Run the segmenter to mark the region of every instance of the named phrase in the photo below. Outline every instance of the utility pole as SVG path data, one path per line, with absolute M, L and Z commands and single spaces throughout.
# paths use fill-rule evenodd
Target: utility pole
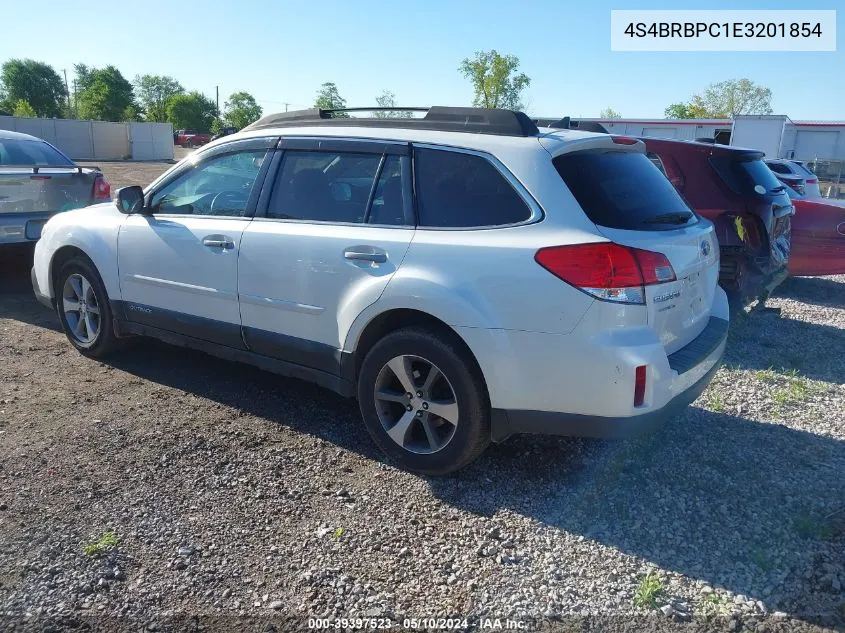
M 216 94 L 216 112 L 218 119 L 220 115 L 219 100 L 219 86 L 215 86 Z
M 74 89 L 73 91 L 73 95 L 74 99 L 73 102 L 74 118 L 78 118 L 78 112 L 77 89 L 77 82 L 76 77 L 73 82 Z
M 284 102 L 285 110 L 285 112 L 288 112 L 288 106 L 291 105 L 289 102 Z
M 67 76 L 67 70 L 63 69 L 64 78 L 65 82 L 66 90 L 66 95 L 68 111 L 69 116 L 72 113 L 71 110 L 70 94 Z

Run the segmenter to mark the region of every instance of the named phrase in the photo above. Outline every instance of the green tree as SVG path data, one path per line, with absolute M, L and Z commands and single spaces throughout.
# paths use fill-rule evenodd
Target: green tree
M 35 118 L 37 115 L 33 107 L 24 99 L 19 99 L 14 105 L 12 115 L 17 117 Z
M 772 114 L 771 102 L 772 94 L 770 89 L 756 84 L 748 79 L 734 79 L 711 84 L 700 94 L 693 95 L 689 102 L 670 104 L 665 111 L 665 117 L 675 119 L 706 118 L 733 118 L 738 115 L 747 114 Z
M 260 118 L 262 114 L 262 107 L 258 105 L 254 97 L 246 91 L 232 93 L 225 103 L 224 110 L 224 121 L 230 126 L 242 129 Z
M 78 109 L 80 118 L 108 121 L 123 121 L 125 113 L 129 107 L 136 108 L 132 84 L 127 81 L 116 67 L 109 65 L 102 69 L 85 69 L 82 78 L 83 89 L 78 93 Z M 80 84 L 80 76 L 77 75 L 77 88 Z
M 711 84 L 706 89 L 699 99 L 709 116 L 717 117 L 724 116 L 732 118 L 742 114 L 760 115 L 771 114 L 773 110 L 771 106 L 772 93 L 770 89 L 756 84 L 747 78 L 729 80 Z M 695 95 L 693 101 L 697 100 Z
M 322 84 L 315 101 L 315 107 L 322 109 L 341 109 L 346 107 L 346 101 L 340 95 L 337 86 L 332 82 L 327 82 Z M 349 118 L 348 114 L 344 112 L 340 112 L 333 115 L 334 118 Z
M 185 93 L 184 87 L 173 77 L 144 74 L 136 76 L 134 82 L 135 90 L 146 121 L 157 122 L 163 122 L 167 120 L 167 103 L 171 96 Z
M 377 105 L 382 108 L 396 108 L 396 104 L 395 95 L 392 91 L 384 90 L 381 95 L 375 98 Z M 377 118 L 412 118 L 413 116 L 412 112 L 404 110 L 388 110 L 384 111 L 376 111 L 372 114 Z
M 53 68 L 47 64 L 30 59 L 10 59 L 4 63 L 0 69 L 0 101 L 5 103 L 4 110 L 13 111 L 18 101 L 23 100 L 27 102 L 39 117 L 61 117 L 66 95 L 65 84 Z
M 523 109 L 522 93 L 530 84 L 530 78 L 523 73 L 517 73 L 520 63 L 519 59 L 512 55 L 501 55 L 495 50 L 476 52 L 474 58 L 465 58 L 461 63 L 459 70 L 472 84 L 474 92 L 473 105 L 488 108 L 502 108 L 518 110 Z
M 599 118 L 604 119 L 618 119 L 622 118 L 622 115 L 611 107 L 607 107 L 602 110 L 599 114 Z
M 210 132 L 213 134 L 218 134 L 222 130 L 223 126 L 223 121 L 218 117 L 214 117 L 210 126 Z
M 174 95 L 169 98 L 166 109 L 167 115 L 167 120 L 173 123 L 174 129 L 194 129 L 201 132 L 206 132 L 210 130 L 212 122 L 216 115 L 217 110 L 215 102 L 196 91 L 189 92 L 191 93 Z

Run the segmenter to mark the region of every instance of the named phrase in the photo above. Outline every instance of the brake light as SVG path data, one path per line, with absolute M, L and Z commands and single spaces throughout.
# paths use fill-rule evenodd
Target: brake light
M 620 245 L 610 242 L 541 248 L 535 255 L 535 261 L 554 275 L 573 286 L 599 299 L 618 303 L 645 304 L 645 286 L 670 282 L 677 278 L 670 262 L 663 254 Z
M 634 399 L 634 406 L 638 407 L 643 405 L 644 401 L 646 386 L 646 373 L 647 367 L 644 365 L 636 367 L 635 374 Z
M 815 179 L 807 179 L 806 182 L 808 184 L 817 184 L 819 180 Z
M 612 135 L 611 138 L 612 142 L 616 144 L 633 145 L 639 141 L 636 138 L 625 136 Z
M 95 177 L 93 188 L 93 196 L 94 200 L 109 200 L 111 197 L 111 190 L 110 185 L 104 176 L 99 175 Z

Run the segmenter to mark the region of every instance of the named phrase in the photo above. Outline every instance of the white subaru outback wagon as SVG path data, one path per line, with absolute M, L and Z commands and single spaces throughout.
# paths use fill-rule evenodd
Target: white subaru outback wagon
M 317 383 L 359 401 L 363 419 L 376 444 L 402 467 L 428 474 L 450 473 L 475 459 L 490 443 L 520 432 L 621 438 L 659 425 L 698 397 L 717 369 L 725 347 L 729 316 L 726 296 L 718 286 L 719 250 L 711 223 L 697 216 L 645 155 L 643 143 L 627 137 L 538 127 L 523 113 L 504 110 L 433 107 L 417 118 L 339 118 L 336 111 L 315 110 L 271 115 L 190 155 L 146 188 L 122 188 L 115 201 L 57 215 L 48 222 L 37 245 L 32 280 L 38 299 L 55 309 L 71 344 L 87 356 L 100 357 L 117 350 L 123 337 L 148 336 Z

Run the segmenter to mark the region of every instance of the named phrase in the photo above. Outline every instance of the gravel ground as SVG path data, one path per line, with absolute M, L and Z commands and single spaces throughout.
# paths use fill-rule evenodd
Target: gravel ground
M 753 314 L 733 325 L 724 367 L 694 406 L 654 436 L 624 443 L 520 436 L 489 450 L 474 464 L 452 477 L 434 480 L 402 472 L 385 463 L 365 433 L 354 403 L 304 383 L 153 342 L 136 345 L 106 364 L 77 355 L 59 331 L 56 317 L 32 299 L 28 276 L 30 251 L 0 254 L 0 510 L 0 617 L 0 629 L 21 630 L 49 616 L 57 630 L 90 626 L 159 630 L 198 630 L 195 615 L 210 629 L 307 629 L 307 617 L 467 617 L 470 628 L 480 628 L 484 618 L 512 618 L 532 627 L 566 630 L 843 630 L 845 619 L 845 276 L 790 280 L 771 302 L 783 315 Z M 114 186 L 152 179 L 166 164 L 134 164 L 119 175 L 101 163 Z

